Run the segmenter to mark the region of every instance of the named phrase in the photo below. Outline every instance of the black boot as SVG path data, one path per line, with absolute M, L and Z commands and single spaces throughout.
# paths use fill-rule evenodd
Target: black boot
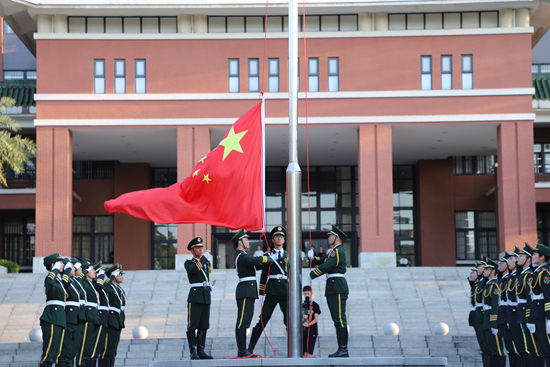
M 114 367 L 115 365 L 115 359 L 114 357 L 110 359 L 111 364 L 110 365 L 109 367 Z
M 346 327 L 340 327 L 336 329 L 337 335 L 338 346 L 338 350 L 334 353 L 328 356 L 329 357 L 349 357 L 347 346 L 348 340 L 348 331 Z
M 521 367 L 521 364 L 518 364 L 518 358 L 519 356 L 515 354 L 509 353 L 508 357 L 509 361 L 509 366 L 512 367 Z
M 50 364 L 42 363 L 38 366 L 41 367 L 52 367 L 52 365 Z
M 523 367 L 533 367 L 532 356 L 529 354 L 523 354 L 525 355 L 521 355 L 522 359 L 522 363 Z
M 262 327 L 257 325 L 258 326 L 254 327 L 249 344 L 248 350 L 250 354 L 253 354 L 254 349 L 262 333 Z
M 98 367 L 110 367 L 111 362 L 109 357 L 104 357 L 106 358 L 99 358 L 98 361 Z
M 56 367 L 68 367 L 70 366 L 66 363 L 58 363 L 57 362 Z
M 506 367 L 506 357 L 505 355 L 503 356 L 496 356 L 497 367 Z
M 195 330 L 190 330 L 188 331 L 187 332 L 187 337 L 189 345 L 190 355 L 190 359 L 192 360 L 196 360 L 200 359 L 200 358 L 197 353 L 195 347 L 197 343 L 196 340 Z
M 97 358 L 91 358 L 87 364 L 86 367 L 97 367 Z
M 197 333 L 197 353 L 200 359 L 213 359 L 213 357 L 205 353 L 204 348 L 205 350 L 205 344 L 206 340 L 207 330 L 203 330 L 199 329 Z
M 251 354 L 246 347 L 246 330 L 247 329 L 243 328 L 241 329 L 237 329 L 235 330 L 235 334 L 238 351 L 238 357 L 247 357 L 251 355 Z
M 535 355 L 533 355 L 532 357 L 531 355 L 532 361 L 532 366 L 535 367 L 543 367 L 545 366 L 545 362 L 543 357 Z

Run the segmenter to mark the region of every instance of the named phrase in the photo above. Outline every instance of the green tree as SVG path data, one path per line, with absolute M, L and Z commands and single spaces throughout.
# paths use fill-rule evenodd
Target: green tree
M 8 186 L 5 175 L 5 168 L 9 167 L 18 174 L 24 173 L 26 162 L 37 153 L 37 148 L 35 142 L 27 138 L 24 138 L 19 135 L 13 135 L 21 130 L 19 124 L 11 117 L 0 112 L 0 185 Z M 8 97 L 2 97 L 0 100 L 0 107 L 10 108 L 15 104 L 15 99 Z

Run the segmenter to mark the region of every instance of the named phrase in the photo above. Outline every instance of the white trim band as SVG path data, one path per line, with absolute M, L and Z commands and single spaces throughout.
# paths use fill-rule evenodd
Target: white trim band
M 273 279 L 282 280 L 280 279 L 286 280 L 288 279 L 286 275 L 281 274 L 278 274 L 274 275 L 269 275 L 268 279 Z
M 340 273 L 335 273 L 331 274 L 326 274 L 327 280 L 328 278 L 341 277 L 345 277 L 345 275 Z
M 101 305 L 97 308 L 101 311 L 108 311 L 109 309 L 109 307 L 107 306 L 101 306 Z
M 80 302 L 72 301 L 66 301 L 65 306 L 69 306 L 80 307 Z
M 254 281 L 256 281 L 256 277 L 254 276 L 251 276 L 247 277 L 239 278 L 239 282 Z
M 203 282 L 201 283 L 191 283 L 190 286 L 191 288 L 196 287 L 208 287 L 209 285 L 209 283 L 207 282 Z
M 531 300 L 540 300 L 544 299 L 544 294 L 540 293 L 542 294 L 535 295 L 537 294 L 531 294 Z
M 492 309 L 491 305 L 483 305 L 483 310 L 485 311 L 490 310 Z
M 111 306 L 108 308 L 110 311 L 114 311 L 120 314 L 121 310 L 118 308 Z
M 63 301 L 55 300 L 51 300 L 46 302 L 46 307 L 49 306 L 55 305 L 65 307 L 65 302 Z
M 96 303 L 90 302 L 86 302 L 86 304 L 84 305 L 91 307 L 98 308 L 98 304 Z
M 525 299 L 520 299 L 522 298 L 518 299 L 517 303 L 519 304 L 523 303 L 527 303 L 527 300 Z

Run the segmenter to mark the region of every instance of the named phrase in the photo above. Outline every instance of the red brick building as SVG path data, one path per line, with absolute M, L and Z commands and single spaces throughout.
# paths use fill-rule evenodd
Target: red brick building
M 310 162 L 311 225 L 314 248 L 326 245 L 325 232 L 335 223 L 351 235 L 346 244 L 350 265 L 363 267 L 404 265 L 451 266 L 471 263 L 484 252 L 492 257 L 525 242 L 548 244 L 546 213 L 550 189 L 535 183 L 535 169 L 545 174 L 545 143 L 550 142 L 545 122 L 535 122 L 531 66 L 531 49 L 545 32 L 544 10 L 531 2 L 497 3 L 485 1 L 411 5 L 389 1 L 380 6 L 356 0 L 343 7 L 336 1 L 306 8 L 308 75 L 300 44 L 300 162 L 304 176 L 302 221 L 304 244 L 309 247 L 307 200 L 304 85 L 309 84 L 308 107 Z M 186 255 L 186 243 L 196 235 L 205 238 L 218 268 L 232 267 L 231 233 L 226 229 L 203 225 L 158 225 L 121 214 L 110 215 L 103 210 L 103 202 L 129 191 L 165 186 L 184 179 L 198 160 L 216 146 L 233 121 L 257 103 L 263 64 L 265 3 L 250 3 L 237 7 L 207 1 L 198 6 L 182 1 L 149 4 L 138 0 L 122 3 L 77 1 L 65 6 L 45 0 L 26 1 L 24 6 L 14 1 L 0 0 L 0 13 L 37 59 L 37 80 L 35 132 L 40 152 L 36 159 L 36 194 L 10 194 L 10 187 L 0 194 L 2 254 L 6 254 L 7 240 L 25 242 L 30 236 L 37 245 L 25 261 L 39 270 L 42 257 L 53 252 L 124 264 L 127 269 L 174 268 Z M 285 222 L 285 170 L 288 160 L 288 58 L 286 4 L 276 4 L 269 9 L 266 57 L 266 181 L 268 230 Z M 25 227 L 33 219 L 37 226 L 14 235 L 13 222 Z

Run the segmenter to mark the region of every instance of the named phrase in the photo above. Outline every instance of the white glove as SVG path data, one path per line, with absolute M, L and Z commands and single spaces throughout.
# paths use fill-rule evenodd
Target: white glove
M 89 272 L 94 270 L 93 265 L 90 265 L 87 270 Z
M 535 333 L 536 328 L 535 324 L 529 323 L 526 324 L 526 325 L 529 330 L 531 334 Z
M 97 274 L 99 276 L 103 275 L 105 274 L 105 270 L 104 269 L 100 269 Z
M 305 284 L 309 285 L 312 284 L 312 279 L 310 274 L 308 273 L 307 283 Z
M 309 259 L 313 259 L 314 257 L 314 251 L 315 250 L 311 249 L 308 251 L 308 255 Z
M 261 295 L 259 297 L 259 302 L 261 308 L 263 305 L 263 297 L 265 296 Z
M 55 269 L 60 270 L 63 265 L 62 261 L 57 261 L 52 268 L 52 270 Z
M 111 274 L 116 278 L 120 273 L 120 270 L 116 270 L 116 271 Z
M 207 259 L 209 259 L 210 255 L 210 251 L 204 251 L 202 256 L 203 256 Z
M 79 268 L 83 265 L 79 262 L 77 262 L 74 266 L 75 270 L 81 269 Z
M 212 292 L 213 290 L 214 292 L 214 285 L 208 285 Z
M 498 333 L 498 329 L 494 328 L 491 328 L 491 330 L 494 336 L 495 334 L 495 337 Z
M 547 329 L 547 334 L 550 334 L 550 320 L 547 320 L 546 331 Z
M 72 263 L 69 262 L 65 265 L 64 269 L 65 271 L 69 271 L 71 270 L 73 266 L 72 267 Z

